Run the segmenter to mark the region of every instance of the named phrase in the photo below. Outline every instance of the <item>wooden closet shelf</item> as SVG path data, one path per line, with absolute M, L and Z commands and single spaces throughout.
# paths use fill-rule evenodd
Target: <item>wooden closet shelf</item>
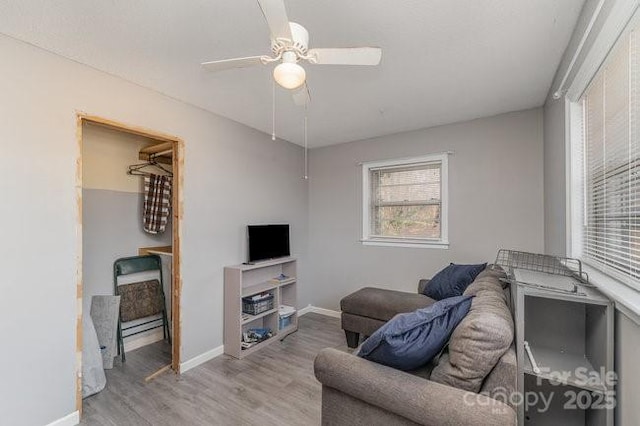
M 151 145 L 143 148 L 139 151 L 139 159 L 144 161 L 148 161 L 152 159 L 152 158 L 159 163 L 166 164 L 172 164 L 173 148 L 173 143 L 169 142 L 165 142 L 163 143 Z

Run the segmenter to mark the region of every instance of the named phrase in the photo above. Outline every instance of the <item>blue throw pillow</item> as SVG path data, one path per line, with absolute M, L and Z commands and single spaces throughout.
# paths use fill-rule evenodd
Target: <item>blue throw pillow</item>
M 435 300 L 441 300 L 446 298 L 458 296 L 462 295 L 467 287 L 474 281 L 478 274 L 486 268 L 486 263 L 474 265 L 459 265 L 451 263 L 451 264 L 439 272 L 430 280 L 423 293 L 425 295 Z
M 446 344 L 452 332 L 469 311 L 471 304 L 471 296 L 460 296 L 437 302 L 430 306 L 408 313 L 398 314 L 372 334 L 362 345 L 358 356 L 375 362 L 406 371 L 416 369 L 424 365 L 437 355 Z

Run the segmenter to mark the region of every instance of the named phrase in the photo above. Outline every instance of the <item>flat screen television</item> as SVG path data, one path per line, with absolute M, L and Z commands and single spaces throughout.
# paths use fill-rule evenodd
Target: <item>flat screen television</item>
M 251 263 L 276 258 L 290 256 L 289 224 L 271 224 L 269 225 L 248 225 L 248 237 L 249 257 L 248 261 Z

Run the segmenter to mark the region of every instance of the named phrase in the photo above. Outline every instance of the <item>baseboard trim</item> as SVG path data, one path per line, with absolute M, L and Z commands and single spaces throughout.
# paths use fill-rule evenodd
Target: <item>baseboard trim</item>
M 79 424 L 80 420 L 79 410 L 74 412 L 64 417 L 54 421 L 48 424 L 47 426 L 74 426 Z
M 180 372 L 181 374 L 223 354 L 224 352 L 224 346 L 222 345 L 213 349 L 180 364 Z M 335 318 L 340 318 L 341 312 L 310 305 L 306 307 L 298 310 L 298 315 L 301 316 L 311 312 Z
M 310 303 L 309 305 L 305 307 L 298 310 L 298 316 L 302 316 L 310 312 L 312 312 L 311 311 L 313 307 Z
M 180 374 L 184 373 L 189 370 L 194 368 L 206 362 L 223 354 L 224 352 L 224 346 L 222 345 L 215 348 L 197 356 L 191 359 L 180 364 Z
M 141 336 L 133 336 L 124 338 L 124 349 L 126 353 L 144 346 L 163 340 L 164 338 L 163 329 L 156 329 L 151 333 Z
M 310 304 L 304 308 L 303 308 L 298 311 L 298 316 L 302 316 L 308 313 L 315 313 L 335 318 L 341 318 L 341 312 L 323 308 L 317 307 Z

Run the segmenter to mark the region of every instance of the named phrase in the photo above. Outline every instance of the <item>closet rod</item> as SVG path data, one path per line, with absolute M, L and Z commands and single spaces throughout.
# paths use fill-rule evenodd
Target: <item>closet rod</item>
M 172 153 L 173 151 L 173 149 L 169 149 L 167 150 L 155 153 L 149 155 L 150 158 L 154 158 L 162 156 L 166 154 Z
M 159 144 L 151 145 L 141 149 L 140 152 L 142 154 L 154 154 L 158 152 L 167 150 L 173 148 L 173 144 L 170 142 L 165 142 Z

